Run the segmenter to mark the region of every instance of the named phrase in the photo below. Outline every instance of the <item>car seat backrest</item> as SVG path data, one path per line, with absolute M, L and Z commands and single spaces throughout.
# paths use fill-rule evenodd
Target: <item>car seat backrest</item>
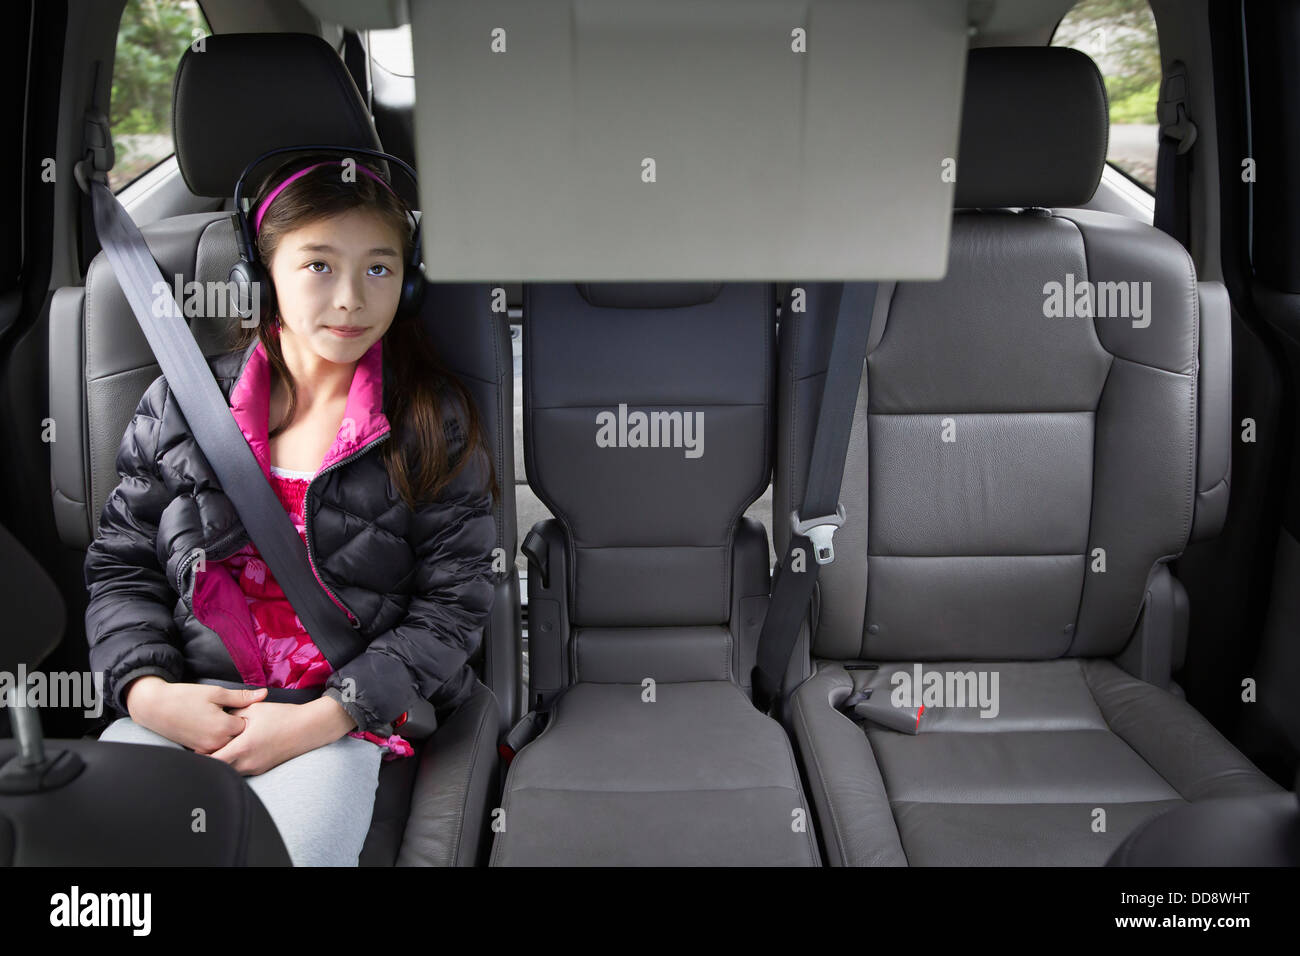
M 1199 288 L 1189 255 L 1177 242 L 1147 225 L 1109 214 L 1042 208 L 1047 203 L 1084 203 L 1095 188 L 1105 154 L 1107 113 L 1104 90 L 1093 62 L 1072 50 L 973 50 L 970 55 L 957 189 L 958 203 L 1023 208 L 963 209 L 954 216 L 948 272 L 942 281 L 883 285 L 875 314 L 842 495 L 851 523 L 836 536 L 837 562 L 822 569 L 815 656 L 842 659 L 1029 659 L 1118 653 L 1133 630 L 1154 565 L 1179 553 L 1188 539 L 1196 496 Z M 826 342 L 842 286 L 809 285 L 806 314 L 791 314 L 789 336 L 783 328 L 786 376 L 797 383 L 825 367 Z M 782 408 L 782 447 L 792 462 L 806 462 L 813 412 L 798 390 Z M 777 502 L 801 499 L 803 469 L 784 475 Z M 788 533 L 788 509 L 777 506 L 778 539 Z
M 91 263 L 84 288 L 64 288 L 57 291 L 51 306 L 50 339 L 50 403 L 55 422 L 72 424 L 76 433 L 52 444 L 52 478 L 56 517 L 62 539 L 70 546 L 84 550 L 92 539 L 105 502 L 119 482 L 115 461 L 124 433 L 143 392 L 161 371 L 105 255 L 99 254 Z M 182 296 L 188 283 L 225 282 L 231 265 L 238 257 L 228 214 L 217 212 L 179 216 L 145 226 L 142 231 L 164 277 L 178 277 Z M 209 318 L 205 302 L 203 316 L 191 315 L 187 321 L 206 356 L 220 354 L 235 319 Z
M 363 101 L 339 56 L 323 39 L 305 34 L 237 34 L 206 37 L 204 51 L 187 51 L 176 74 L 174 124 L 179 166 L 192 192 L 230 198 L 238 175 L 252 158 L 269 149 L 312 142 L 381 148 Z M 50 409 L 63 435 L 52 446 L 51 477 L 59 532 L 66 545 L 83 550 L 93 538 L 104 503 L 119 481 L 115 464 L 122 437 L 141 396 L 160 369 L 104 255 L 91 263 L 84 288 L 59 289 L 50 307 Z M 506 721 L 515 719 L 519 705 L 518 578 L 510 558 L 516 551 L 512 406 L 513 374 L 507 318 L 491 310 L 491 289 L 484 286 L 430 284 L 420 317 L 444 364 L 466 384 L 475 400 L 502 494 L 496 509 L 498 546 L 505 557 L 484 645 L 501 645 L 485 655 L 485 680 L 498 696 Z M 142 232 L 165 277 L 175 277 L 181 294 L 200 289 L 200 307 L 190 310 L 189 325 L 205 354 L 213 357 L 229 346 L 237 318 L 226 317 L 223 289 L 238 255 L 230 213 L 216 212 L 175 217 L 142 226 Z
M 627 680 L 641 679 L 647 659 L 692 657 L 696 636 L 711 649 L 707 674 L 678 666 L 678 679 L 749 675 L 726 629 L 741 597 L 767 592 L 766 533 L 741 517 L 770 481 L 775 291 L 769 284 L 529 284 L 524 304 L 525 452 L 529 483 L 563 526 L 568 565 L 566 601 L 569 625 L 575 629 L 579 676 L 621 679 L 620 656 L 627 656 Z M 733 544 L 742 540 L 754 572 L 735 582 Z M 704 630 L 648 632 L 648 628 Z
M 305 34 L 232 34 L 205 37 L 203 50 L 187 49 L 178 64 L 173 91 L 173 129 L 178 165 L 190 190 L 198 195 L 232 198 L 237 178 L 251 159 L 269 149 L 306 142 L 337 143 L 380 148 L 365 105 L 337 53 L 321 38 Z M 59 289 L 50 308 L 50 401 L 54 420 L 71 424 L 81 440 L 53 443 L 52 477 L 56 516 L 61 537 L 72 547 L 85 548 L 93 536 L 102 505 L 118 482 L 114 464 L 117 448 L 141 394 L 160 371 L 104 255 L 93 259 L 83 288 Z M 233 318 L 213 317 L 206 290 L 218 290 L 238 256 L 229 212 L 180 216 L 145 225 L 142 231 L 166 278 L 179 278 L 173 289 L 184 294 L 187 282 L 199 281 L 203 314 L 190 316 L 190 326 L 206 355 L 218 354 L 229 340 Z M 275 167 L 272 159 L 261 174 Z
M 509 321 L 505 313 L 492 308 L 496 297 L 492 286 L 470 283 L 428 283 L 420 317 L 442 364 L 466 387 L 475 403 L 482 434 L 493 465 L 499 496 L 494 512 L 497 525 L 496 594 L 484 640 L 491 646 L 484 655 L 482 680 L 495 692 L 507 727 L 518 719 L 524 702 L 520 637 L 520 582 L 514 559 L 518 549 L 517 517 L 515 491 L 514 397 L 514 370 Z

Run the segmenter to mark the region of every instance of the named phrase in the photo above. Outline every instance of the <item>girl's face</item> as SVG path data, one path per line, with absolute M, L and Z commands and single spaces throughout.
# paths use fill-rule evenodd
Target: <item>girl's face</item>
M 321 358 L 335 363 L 355 363 L 387 330 L 394 319 L 401 292 L 403 266 L 401 236 L 378 213 L 361 207 L 284 232 L 269 265 L 280 317 L 282 340 L 293 339 L 293 346 L 310 350 Z

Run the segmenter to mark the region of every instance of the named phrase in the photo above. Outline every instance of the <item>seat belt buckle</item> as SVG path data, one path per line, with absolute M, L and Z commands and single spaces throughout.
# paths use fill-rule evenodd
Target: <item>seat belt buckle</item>
M 857 704 L 870 700 L 872 696 L 874 688 L 866 687 L 865 688 L 853 691 L 839 706 L 839 709 L 847 711 L 854 711 Z
M 392 734 L 398 734 L 408 741 L 420 742 L 431 736 L 439 728 L 435 708 L 429 701 L 421 699 L 392 722 Z
M 859 719 L 891 730 L 910 735 L 920 734 L 920 724 L 926 708 L 923 704 L 917 707 L 895 707 L 891 701 L 883 701 L 868 697 L 857 702 L 852 709 L 853 714 Z
M 533 709 L 526 714 L 507 732 L 498 745 L 498 753 L 507 765 L 512 761 L 517 753 L 537 735 L 541 714 Z
M 846 513 L 843 504 L 838 504 L 835 514 L 816 517 L 805 520 L 801 519 L 797 511 L 792 511 L 790 516 L 793 533 L 809 538 L 813 545 L 815 562 L 820 565 L 828 564 L 834 562 L 833 536 L 835 531 L 845 523 Z

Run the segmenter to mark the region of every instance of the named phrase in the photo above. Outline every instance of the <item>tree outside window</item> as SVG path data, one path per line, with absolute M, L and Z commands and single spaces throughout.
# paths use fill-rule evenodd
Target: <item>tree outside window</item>
M 1110 109 L 1110 134 L 1107 161 L 1154 191 L 1159 133 L 1156 112 L 1162 74 L 1156 24 L 1147 0 L 1080 0 L 1059 23 L 1051 45 L 1074 48 L 1090 56 L 1097 64 L 1105 83 Z
M 173 79 L 181 56 L 194 41 L 210 32 L 196 0 L 130 0 L 123 10 L 117 39 L 110 103 L 110 123 L 117 162 L 109 175 L 110 186 L 115 192 L 174 153 L 171 117 Z

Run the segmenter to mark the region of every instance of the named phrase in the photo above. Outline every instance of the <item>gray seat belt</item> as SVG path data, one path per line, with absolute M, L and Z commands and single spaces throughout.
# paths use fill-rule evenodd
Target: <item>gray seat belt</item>
M 247 444 L 210 369 L 140 231 L 109 188 L 102 172 L 83 173 L 79 168 L 78 178 L 90 191 L 97 234 L 123 292 L 198 443 L 257 548 L 317 647 L 335 671 L 362 652 L 366 645 L 359 632 L 323 590 L 310 569 L 305 546 Z M 411 739 L 420 739 L 437 726 L 431 703 L 414 704 L 399 732 Z M 154 290 L 160 282 L 165 290 L 163 315 L 156 315 Z

